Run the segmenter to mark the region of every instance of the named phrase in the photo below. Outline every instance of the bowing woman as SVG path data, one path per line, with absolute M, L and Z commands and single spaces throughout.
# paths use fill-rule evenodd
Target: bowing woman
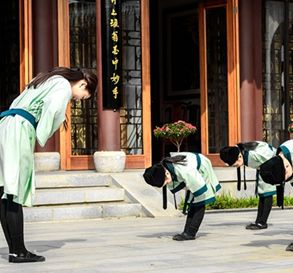
M 34 254 L 26 249 L 24 241 L 23 218 L 23 205 L 32 207 L 35 190 L 34 165 L 34 150 L 36 141 L 43 147 L 47 141 L 62 124 L 65 120 L 65 114 L 67 106 L 71 99 L 78 100 L 90 98 L 95 92 L 97 84 L 97 80 L 96 75 L 89 71 L 72 69 L 64 67 L 57 67 L 48 72 L 39 74 L 27 85 L 25 89 L 12 103 L 8 111 L 0 113 L 0 214 L 1 224 L 9 249 L 9 262 L 15 263 L 30 262 L 40 262 L 45 261 L 45 257 Z

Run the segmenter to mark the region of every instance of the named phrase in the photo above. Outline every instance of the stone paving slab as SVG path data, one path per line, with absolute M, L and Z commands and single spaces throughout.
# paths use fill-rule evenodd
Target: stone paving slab
M 286 252 L 285 249 L 288 244 L 293 241 L 293 210 L 272 210 L 268 229 L 256 231 L 246 230 L 244 226 L 256 218 L 256 211 L 251 211 L 234 212 L 206 213 L 203 223 L 195 241 L 176 242 L 171 239 L 173 235 L 181 231 L 186 217 L 131 218 L 88 220 L 64 222 L 42 223 L 25 223 L 25 233 L 28 248 L 46 257 L 46 262 L 33 264 L 8 264 L 7 259 L 7 249 L 3 234 L 0 231 L 0 273 L 38 272 L 79 273 L 90 273 L 94 272 L 109 273 L 142 273 L 147 272 L 160 273 L 164 272 L 173 273 L 197 273 L 229 273 L 258 272 L 272 273 L 293 272 L 293 252 Z

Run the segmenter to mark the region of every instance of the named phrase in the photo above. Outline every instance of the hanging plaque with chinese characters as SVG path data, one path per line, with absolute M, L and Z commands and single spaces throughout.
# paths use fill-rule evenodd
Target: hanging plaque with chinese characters
M 103 57 L 102 61 L 103 65 L 103 107 L 106 109 L 111 109 L 116 110 L 121 107 L 122 78 L 122 43 L 121 28 L 122 30 L 121 21 L 121 5 L 120 0 L 102 0 L 102 49 Z

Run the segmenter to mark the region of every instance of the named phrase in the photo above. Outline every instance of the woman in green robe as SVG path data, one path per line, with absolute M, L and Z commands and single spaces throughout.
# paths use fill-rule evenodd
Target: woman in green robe
M 43 147 L 47 141 L 62 124 L 65 120 L 67 106 L 71 99 L 78 100 L 83 99 L 87 99 L 93 95 L 96 89 L 97 81 L 96 75 L 90 71 L 61 67 L 57 67 L 48 72 L 39 74 L 27 85 L 25 89 L 12 103 L 9 110 L 5 111 L 0 114 L 0 211 L 1 224 L 9 247 L 9 262 L 32 262 L 45 261 L 44 257 L 36 255 L 26 250 L 24 242 L 23 227 L 23 213 L 22 206 L 32 206 L 35 189 L 34 166 L 34 150 L 36 141 Z
M 167 187 L 173 194 L 183 189 L 187 190 L 186 194 L 184 207 L 188 207 L 186 222 L 183 232 L 173 236 L 173 240 L 179 241 L 194 240 L 204 217 L 206 205 L 215 201 L 215 194 L 222 188 L 213 170 L 210 160 L 202 154 L 186 152 L 181 152 L 173 157 L 167 157 L 160 162 L 146 169 L 143 176 L 146 182 L 152 186 L 163 188 L 163 192 L 165 196 Z M 185 208 L 183 208 L 183 213 L 185 213 Z

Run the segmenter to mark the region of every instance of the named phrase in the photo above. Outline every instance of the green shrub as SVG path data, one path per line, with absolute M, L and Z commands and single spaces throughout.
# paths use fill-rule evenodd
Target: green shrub
M 210 210 L 213 209 L 225 209 L 244 208 L 257 208 L 258 204 L 259 198 L 255 196 L 249 197 L 245 197 L 239 198 L 233 197 L 229 194 L 221 194 L 216 197 L 216 201 L 213 203 L 206 205 L 206 209 Z M 289 196 L 285 196 L 284 199 L 284 207 L 286 207 L 293 206 L 293 197 Z M 276 196 L 274 196 L 273 199 L 273 206 L 277 206 L 276 203 Z M 184 201 L 182 200 L 178 208 L 182 210 Z
M 258 199 L 259 198 L 255 197 L 237 198 L 227 194 L 223 194 L 216 197 L 216 201 L 213 203 L 207 205 L 206 208 L 207 209 L 223 209 L 242 208 L 250 208 L 257 207 L 258 203 Z

